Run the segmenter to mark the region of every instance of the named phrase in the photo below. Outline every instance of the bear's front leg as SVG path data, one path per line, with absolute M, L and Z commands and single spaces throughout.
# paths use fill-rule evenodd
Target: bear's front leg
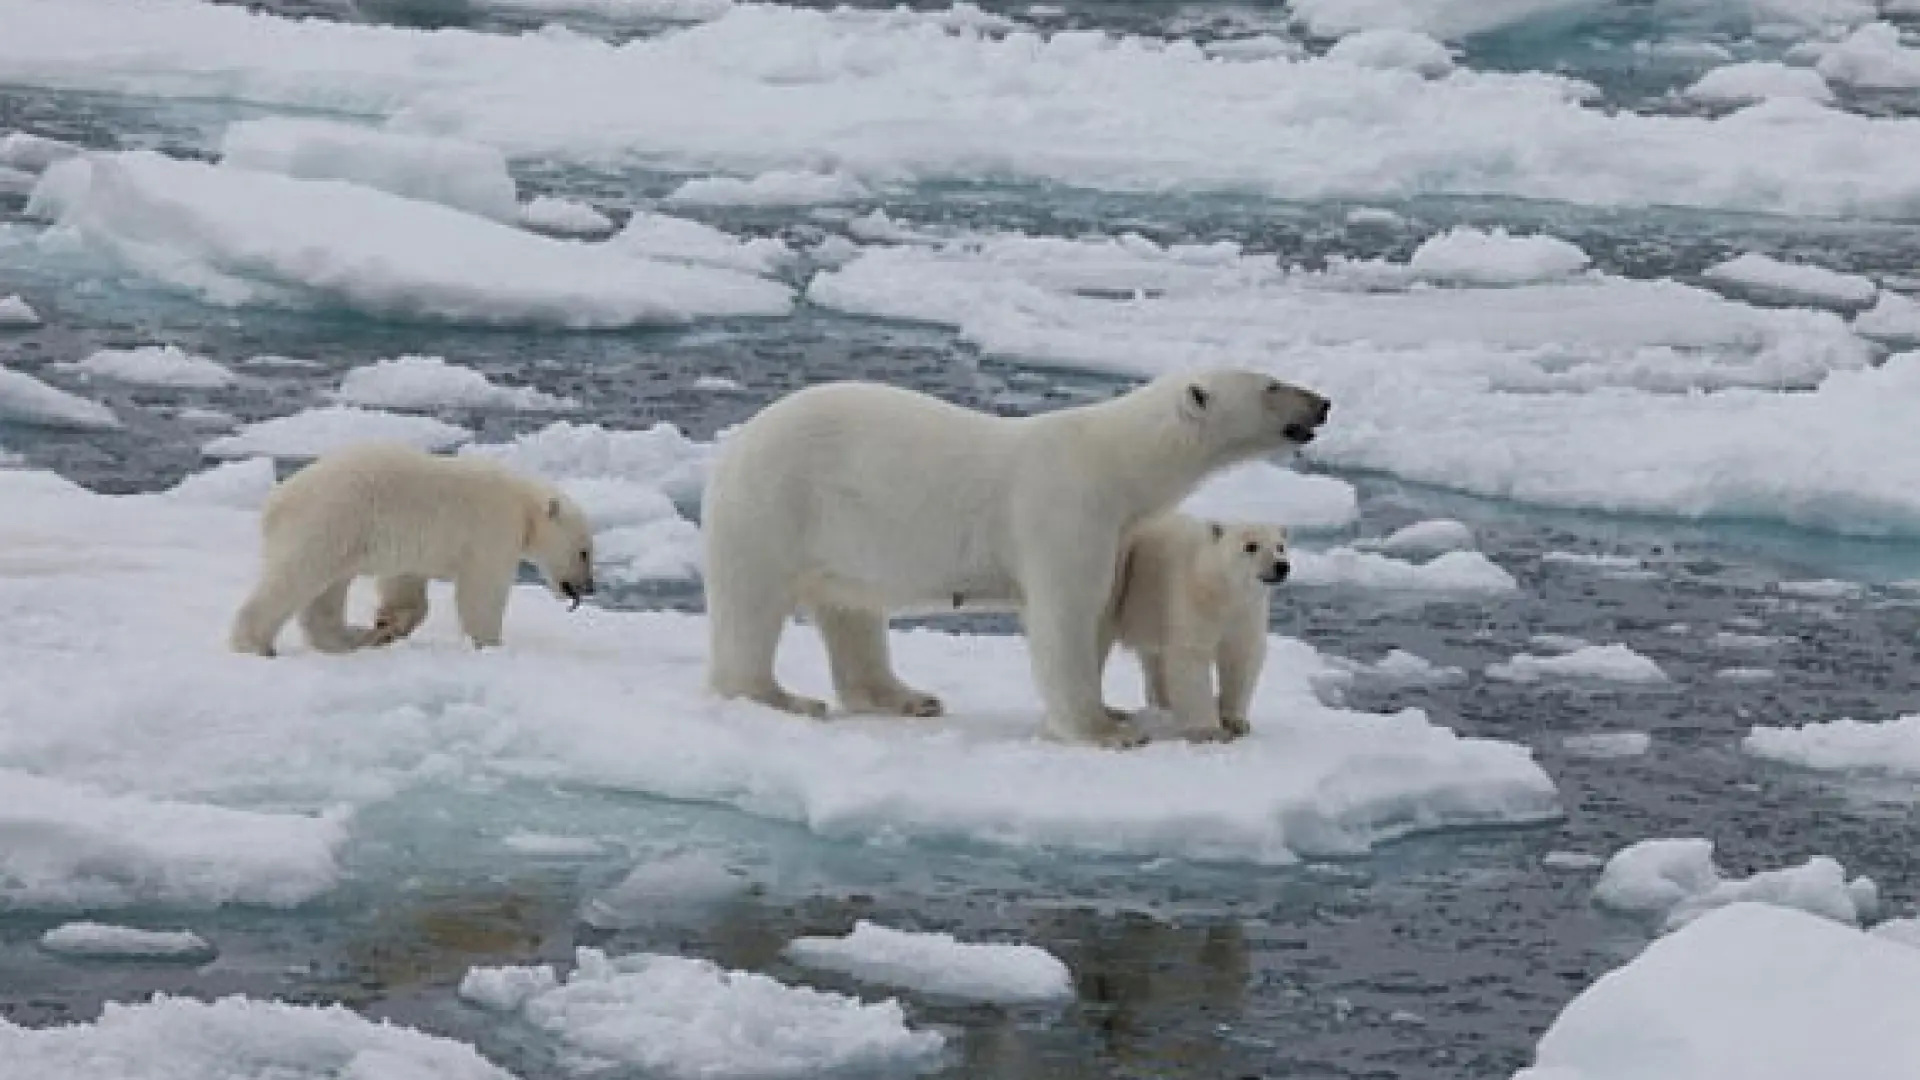
M 498 646 L 502 641 L 504 614 L 510 594 L 513 578 L 511 571 L 505 573 L 468 570 L 455 578 L 455 603 L 462 632 L 479 648 Z
M 1224 737 L 1213 688 L 1213 650 L 1188 646 L 1174 646 L 1160 653 L 1156 659 L 1161 669 L 1167 704 L 1185 738 L 1195 741 L 1213 741 Z
M 1079 552 L 1055 566 L 1040 560 L 1027 574 L 1022 586 L 1025 599 L 1023 610 L 1034 677 L 1045 706 L 1044 733 L 1052 741 L 1088 743 L 1115 748 L 1139 746 L 1148 740 L 1134 728 L 1115 719 L 1105 705 L 1102 692 L 1101 622 L 1108 602 L 1115 560 L 1108 555 Z
M 1228 737 L 1236 738 L 1250 734 L 1250 704 L 1264 664 L 1267 645 L 1267 605 L 1249 605 L 1236 625 L 1229 627 L 1220 644 L 1216 658 L 1219 670 L 1219 718 L 1221 727 Z
M 377 582 L 378 602 L 374 624 L 366 633 L 363 644 L 370 647 L 387 646 L 408 637 L 422 625 L 429 615 L 428 578 L 417 575 L 393 575 L 380 577 Z

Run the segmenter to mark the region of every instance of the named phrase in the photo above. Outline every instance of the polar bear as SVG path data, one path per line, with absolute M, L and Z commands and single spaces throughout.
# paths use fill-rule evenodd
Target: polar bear
M 1114 641 L 1136 653 L 1142 667 L 1149 705 L 1170 711 L 1188 739 L 1203 740 L 1237 737 L 1249 733 L 1248 709 L 1266 654 L 1270 588 L 1283 582 L 1291 571 L 1286 534 L 1281 525 L 1203 521 L 1181 513 L 1167 513 L 1145 521 L 1130 534 L 1103 638 L 1103 662 Z M 1213 686 L 1216 665 L 1219 683 L 1217 698 Z
M 787 617 L 806 611 L 826 643 L 835 694 L 848 711 L 932 717 L 944 711 L 938 698 L 904 684 L 892 670 L 886 633 L 891 612 L 952 607 L 1019 611 L 1025 625 L 1049 739 L 1135 746 L 1142 738 L 1108 713 L 1102 698 L 1099 629 L 1119 564 L 1122 536 L 1142 519 L 1171 507 L 1215 470 L 1307 444 L 1329 415 L 1330 403 L 1318 393 L 1248 370 L 1214 369 L 1166 375 L 1107 401 L 1022 417 L 996 417 L 901 388 L 856 381 L 811 385 L 765 407 L 721 443 L 704 497 L 705 591 L 710 623 L 709 688 L 722 698 L 742 697 L 806 716 L 825 716 L 826 703 L 787 692 L 775 676 L 774 659 Z
M 338 652 L 399 640 L 426 619 L 428 580 L 453 580 L 461 629 L 479 647 L 500 644 L 504 612 L 520 561 L 532 561 L 554 593 L 577 603 L 593 591 L 591 529 L 579 507 L 556 488 L 481 458 L 438 456 L 402 444 L 366 443 L 325 454 L 276 486 L 261 513 L 262 550 L 258 583 L 233 620 L 229 643 L 234 651 L 272 656 L 279 629 L 297 613 L 304 635 L 317 651 Z M 366 574 L 379 577 L 380 620 L 372 630 L 347 626 L 343 610 L 353 579 Z

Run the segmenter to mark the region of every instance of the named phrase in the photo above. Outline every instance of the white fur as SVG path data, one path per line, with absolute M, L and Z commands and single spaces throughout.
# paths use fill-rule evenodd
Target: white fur
M 591 593 L 591 527 L 576 505 L 552 486 L 479 458 L 438 456 L 397 444 L 372 442 L 324 455 L 277 485 L 263 509 L 260 578 L 234 619 L 229 645 L 236 651 L 271 656 L 279 629 L 297 613 L 307 640 L 319 651 L 342 652 L 405 638 L 426 619 L 428 580 L 452 580 L 461 629 L 478 646 L 497 645 L 516 568 L 523 558 L 535 564 L 556 595 Z M 344 608 L 352 581 L 363 574 L 379 577 L 380 615 L 371 631 L 346 625 Z
M 1016 608 L 1023 615 L 1050 737 L 1124 746 L 1141 740 L 1110 716 L 1102 701 L 1099 628 L 1114 585 L 1123 534 L 1144 518 L 1174 505 L 1214 470 L 1299 445 L 1327 415 L 1325 399 L 1255 372 L 1219 370 L 1166 376 L 1109 401 L 1028 417 L 997 417 L 882 384 L 847 382 L 810 386 L 764 408 L 722 445 L 708 482 L 703 513 L 707 549 L 705 586 L 711 627 L 710 686 L 722 697 L 744 697 L 801 714 L 825 716 L 825 703 L 789 694 L 775 678 L 773 660 L 786 619 L 798 608 L 807 611 L 827 644 L 836 695 L 849 711 L 931 716 L 943 711 L 939 700 L 900 681 L 892 670 L 885 633 L 890 613 L 931 607 Z
M 1190 739 L 1232 738 L 1249 733 L 1248 708 L 1266 656 L 1270 588 L 1290 572 L 1285 531 L 1278 525 L 1247 523 L 1221 524 L 1172 513 L 1150 519 L 1131 534 L 1111 614 L 1113 639 L 1138 655 L 1145 678 L 1148 704 L 1170 711 Z M 1216 665 L 1219 681 L 1217 697 L 1213 686 Z

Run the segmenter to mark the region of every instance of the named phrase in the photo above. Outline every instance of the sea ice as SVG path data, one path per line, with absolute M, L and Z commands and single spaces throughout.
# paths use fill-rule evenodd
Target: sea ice
M 1681 927 L 1710 911 L 1730 904 L 1751 901 L 1793 908 L 1853 926 L 1873 916 L 1878 910 L 1877 888 L 1870 878 L 1846 879 L 1843 865 L 1828 856 L 1815 856 L 1796 866 L 1755 873 L 1747 878 L 1725 878 L 1713 860 L 1713 842 L 1703 838 L 1643 840 L 1620 850 L 1608 862 L 1594 891 L 1594 901 L 1607 908 L 1657 917 L 1665 931 Z
M 1864 594 L 1865 588 L 1858 583 L 1835 579 L 1812 579 L 1808 580 L 1784 580 L 1777 583 L 1776 588 L 1781 595 L 1810 600 L 1837 600 L 1853 598 Z
M 1899 943 L 1797 911 L 1762 903 L 1738 903 L 1719 909 L 1656 941 L 1624 967 L 1604 975 L 1566 1006 L 1540 1040 L 1532 1068 L 1522 1069 L 1512 1080 L 1669 1080 L 1716 1077 L 1744 1080 L 1806 1080 L 1811 1077 L 1844 1076 L 1849 1080 L 1908 1080 L 1920 1055 L 1920 1028 L 1910 1019 L 1920 1007 L 1920 953 Z
M 1877 285 L 1869 278 L 1859 275 L 1843 273 L 1808 264 L 1784 262 L 1756 252 L 1748 252 L 1708 268 L 1702 273 L 1705 279 L 1736 289 L 1763 296 L 1806 304 L 1856 307 L 1873 303 L 1878 291 Z
M 1832 101 L 1832 90 L 1818 72 L 1804 68 L 1791 67 L 1774 61 L 1747 61 L 1717 67 L 1707 72 L 1684 91 L 1685 96 L 1694 100 L 1717 105 L 1739 105 L 1780 97 L 1798 98 L 1824 103 Z
M 1541 557 L 1543 563 L 1582 567 L 1605 571 L 1636 571 L 1643 568 L 1641 561 L 1635 557 L 1597 553 L 1557 551 L 1545 552 Z
M 706 849 L 687 848 L 651 858 L 632 869 L 624 878 L 588 899 L 581 905 L 581 919 L 599 929 L 618 929 L 659 920 L 664 914 L 677 909 L 697 909 L 739 898 L 750 891 L 754 883 L 749 874 Z
M 1519 587 L 1514 577 L 1479 551 L 1448 551 L 1424 563 L 1414 563 L 1350 547 L 1337 547 L 1321 551 L 1295 549 L 1292 553 L 1293 572 L 1289 584 L 1464 595 L 1501 595 L 1517 592 Z
M 1467 525 L 1454 519 L 1436 518 L 1409 524 L 1380 539 L 1368 541 L 1356 541 L 1355 546 L 1372 548 L 1393 555 L 1432 555 L 1457 550 L 1472 550 L 1476 545 L 1474 533 Z
M 1902 90 L 1920 87 L 1920 49 L 1911 48 L 1902 43 L 1898 28 L 1888 22 L 1876 22 L 1859 28 L 1843 41 L 1820 46 L 1817 67 L 1820 74 L 1830 81 L 1865 89 Z
M 97 350 L 79 361 L 55 366 L 106 380 L 150 387 L 193 389 L 222 389 L 234 384 L 237 376 L 227 367 L 200 355 L 189 353 L 175 345 L 146 345 L 130 348 L 114 348 Z
M 1563 736 L 1562 744 L 1568 753 L 1580 757 L 1601 759 L 1642 756 L 1649 750 L 1652 742 L 1650 734 L 1639 732 L 1622 732 Z
M 211 956 L 215 950 L 203 937 L 190 931 L 158 931 L 87 921 L 62 924 L 43 933 L 37 942 L 41 948 L 58 954 L 96 958 L 202 958 Z
M 80 148 L 62 141 L 24 132 L 13 132 L 0 137 L 0 165 L 31 173 L 40 173 L 54 163 L 81 153 Z
M 1454 69 L 1453 58 L 1445 46 L 1427 35 L 1413 30 L 1384 28 L 1359 32 L 1339 39 L 1326 53 L 1327 59 L 1375 70 L 1404 70 L 1429 78 L 1444 76 Z
M 1590 645 L 1552 656 L 1518 655 L 1506 662 L 1488 665 L 1484 672 L 1488 678 L 1514 682 L 1532 683 L 1547 679 L 1575 679 L 1632 684 L 1664 684 L 1669 680 L 1656 662 L 1621 643 Z
M 557 15 L 568 14 L 586 14 L 614 21 L 699 22 L 721 17 L 733 4 L 735 0 L 479 0 L 484 7 Z
M 1852 327 L 1856 333 L 1870 337 L 1911 342 L 1920 341 L 1920 303 L 1905 295 L 1882 289 L 1873 307 L 1861 312 L 1853 318 Z
M 203 452 L 213 458 L 266 457 L 313 458 L 343 446 L 363 441 L 394 441 L 433 451 L 448 450 L 472 438 L 469 430 L 429 417 L 338 405 L 314 408 L 249 424 L 231 434 L 216 438 L 203 445 Z
M 861 201 L 874 194 L 863 182 L 843 173 L 823 173 L 774 170 L 745 180 L 732 177 L 706 177 L 687 180 L 667 195 L 665 202 L 675 204 L 690 205 L 763 207 L 812 205 Z
M 841 973 L 868 983 L 899 987 L 934 997 L 1013 1004 L 1067 1000 L 1074 996 L 1071 971 L 1051 953 L 1034 945 L 960 942 L 948 933 L 903 931 L 860 919 L 845 937 L 801 937 L 787 944 L 783 955 L 802 966 Z
M 30 305 L 18 295 L 8 295 L 0 298 L 0 328 L 27 328 L 39 326 L 42 320 Z
M 205 471 L 190 474 L 162 494 L 166 498 L 184 502 L 246 510 L 257 510 L 264 505 L 277 481 L 274 459 L 266 455 L 223 462 Z
M 794 262 L 795 253 L 784 241 L 770 237 L 742 239 L 703 223 L 654 212 L 640 212 L 632 215 L 627 224 L 610 242 L 614 246 L 651 259 L 731 270 L 762 276 L 774 274 Z
M 451 138 L 386 131 L 361 125 L 308 117 L 270 117 L 235 122 L 228 127 L 220 148 L 223 164 L 304 179 L 348 181 L 407 198 L 436 203 L 501 222 L 513 222 L 519 214 L 516 189 L 503 155 L 494 147 Z
M 572 836 L 517 830 L 502 837 L 500 842 L 503 847 L 522 854 L 538 856 L 578 857 L 600 854 L 605 848 L 600 841 L 591 837 Z
M 936 1060 L 946 1042 L 938 1032 L 909 1028 L 903 1008 L 893 999 L 868 1004 L 848 996 L 783 984 L 759 973 L 727 970 L 702 959 L 645 953 L 611 957 L 594 948 L 577 948 L 575 969 L 562 981 L 549 966 L 470 969 L 459 987 L 460 996 L 482 1007 L 510 1014 L 557 1042 L 567 1072 L 584 1075 L 611 1068 L 638 1069 L 675 1080 L 723 1080 L 734 1077 L 768 1080 L 816 1076 L 838 1070 L 912 1069 Z
M 1905 776 L 1920 776 L 1920 713 L 1884 722 L 1864 722 L 1846 718 L 1827 722 L 1812 722 L 1797 726 L 1754 726 L 1742 741 L 1742 748 L 1753 756 L 1815 770 L 1877 772 Z
M 572 409 L 579 405 L 573 399 L 549 394 L 532 387 L 497 384 L 477 370 L 449 362 L 438 356 L 404 355 L 347 371 L 333 397 L 342 403 L 379 408 L 425 410 L 444 408 L 525 410 L 532 411 Z
M 1408 266 L 1418 279 L 1437 283 L 1489 287 L 1525 285 L 1563 279 L 1587 269 L 1591 259 L 1577 245 L 1543 234 L 1512 236 L 1503 227 L 1486 231 L 1462 225 L 1423 241 L 1409 257 Z
M 1180 506 L 1182 512 L 1199 517 L 1222 520 L 1252 520 L 1278 523 L 1293 531 L 1304 532 L 1337 530 L 1353 523 L 1358 518 L 1358 499 L 1352 484 L 1334 477 L 1301 472 L 1259 460 L 1219 472 L 1206 479 Z
M 1768 668 L 1745 666 L 1736 666 L 1717 670 L 1714 674 L 1716 678 L 1726 681 L 1750 683 L 1770 681 L 1778 677 L 1777 672 Z
M 1601 7 L 1597 0 L 1294 0 L 1290 10 L 1314 35 L 1332 37 L 1381 28 L 1416 30 L 1451 40 L 1474 36 L 1545 16 L 1578 15 Z
M 383 1021 L 376 1023 L 341 1005 L 296 1005 L 231 996 L 210 1002 L 162 995 L 134 1005 L 107 1000 L 97 1021 L 30 1028 L 0 1020 L 0 1075 L 13 1080 L 271 1080 L 516 1080 L 465 1044 Z
M 521 207 L 519 218 L 523 225 L 543 231 L 564 235 L 597 236 L 612 232 L 615 226 L 613 220 L 589 204 L 576 200 L 542 194 Z
M 671 611 L 569 610 L 535 585 L 515 588 L 503 648 L 476 654 L 459 635 L 447 587 L 435 585 L 432 614 L 415 636 L 391 648 L 340 657 L 315 656 L 290 629 L 275 660 L 227 653 L 222 636 L 256 569 L 258 513 L 172 495 L 115 496 L 92 493 L 42 471 L 0 471 L 0 697 L 0 764 L 11 786 L 0 801 L 48 840 L 30 850 L 49 892 L 76 894 L 75 873 L 110 874 L 111 892 L 198 900 L 298 898 L 330 884 L 341 824 L 321 813 L 376 804 L 421 785 L 489 784 L 507 776 L 727 807 L 833 838 L 979 842 L 1011 849 L 1281 864 L 1307 857 L 1355 855 L 1402 836 L 1450 828 L 1558 819 L 1555 787 L 1524 745 L 1457 735 L 1415 708 L 1382 715 L 1322 705 L 1314 681 L 1338 667 L 1300 640 L 1272 637 L 1247 737 L 1223 746 L 1165 740 L 1125 754 L 1043 741 L 1023 638 L 912 630 L 891 635 L 899 670 L 948 702 L 950 717 L 907 725 L 860 720 L 808 725 L 755 705 L 712 702 L 704 690 L 705 618 Z M 664 427 L 633 433 L 560 425 L 502 451 L 524 463 L 551 460 L 579 477 L 623 475 L 662 491 L 697 481 L 703 449 Z M 824 695 L 830 687 L 818 634 L 801 625 L 787 633 L 778 668 L 795 692 Z M 1109 665 L 1108 700 L 1131 709 L 1141 700 L 1137 670 Z M 364 585 L 350 597 L 349 619 L 365 625 L 373 600 Z M 100 822 L 99 846 L 75 841 L 75 822 Z M 56 612 L 111 609 L 113 620 L 72 620 Z M 29 857 L 15 845 L 0 845 L 0 859 Z
M 0 421 L 30 426 L 81 431 L 103 431 L 119 429 L 122 425 L 115 413 L 107 406 L 56 388 L 30 375 L 0 367 Z
M 223 307 L 315 296 L 372 315 L 495 325 L 541 325 L 580 329 L 680 323 L 699 316 L 779 316 L 792 307 L 787 287 L 751 275 L 649 259 L 621 246 L 554 239 L 457 210 L 350 183 L 308 180 L 133 151 L 73 158 L 50 167 L 28 202 L 28 214 L 54 221 L 40 243 L 76 245 Z

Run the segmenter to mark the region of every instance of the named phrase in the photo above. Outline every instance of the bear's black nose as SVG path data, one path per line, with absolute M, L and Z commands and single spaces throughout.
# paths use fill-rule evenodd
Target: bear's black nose
M 1268 582 L 1277 584 L 1286 580 L 1290 573 L 1290 563 L 1285 560 L 1278 560 L 1272 566 L 1267 578 Z

